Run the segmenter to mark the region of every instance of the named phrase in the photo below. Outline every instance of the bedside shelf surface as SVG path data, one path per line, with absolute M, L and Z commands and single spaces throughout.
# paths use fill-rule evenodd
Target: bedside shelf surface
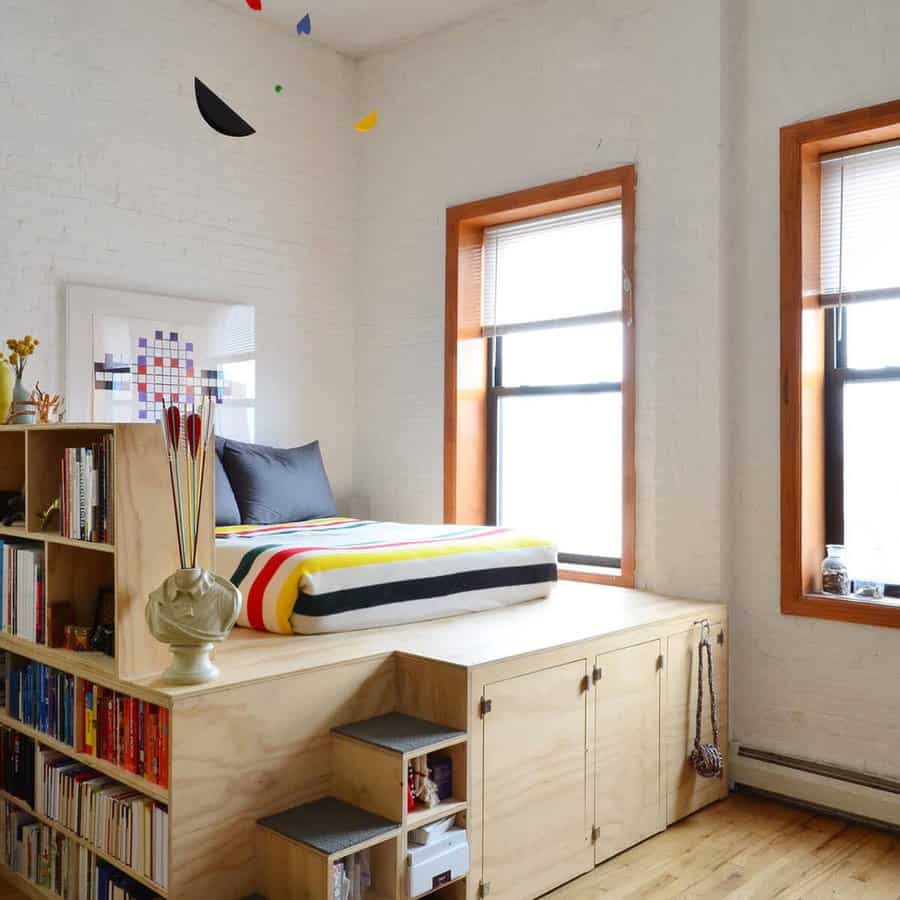
M 444 742 L 466 739 L 466 732 L 449 728 L 439 724 L 400 713 L 390 713 L 332 729 L 333 733 L 345 736 L 399 753 L 410 753 Z
M 398 830 L 399 824 L 331 797 L 327 797 L 259 820 L 258 824 L 289 839 L 302 843 L 322 853 L 330 856 Z

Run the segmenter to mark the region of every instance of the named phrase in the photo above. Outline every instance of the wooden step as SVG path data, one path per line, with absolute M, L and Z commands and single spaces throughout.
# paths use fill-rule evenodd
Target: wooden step
M 443 725 L 401 713 L 394 712 L 332 728 L 332 733 L 400 754 L 411 756 L 423 755 L 465 741 L 467 736 L 465 731 L 449 728 Z

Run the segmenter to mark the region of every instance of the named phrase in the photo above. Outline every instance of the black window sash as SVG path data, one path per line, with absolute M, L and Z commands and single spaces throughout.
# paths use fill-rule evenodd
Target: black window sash
M 499 407 L 502 397 L 519 396 L 552 396 L 622 392 L 623 388 L 622 382 L 602 382 L 582 384 L 554 385 L 503 386 L 503 335 L 496 335 L 488 340 L 487 418 L 488 428 L 487 455 L 487 511 L 489 524 L 497 525 L 499 517 L 499 500 L 500 478 L 499 468 L 500 450 Z M 574 554 L 561 551 L 557 554 L 559 561 L 566 564 L 621 569 L 621 557 L 607 557 L 596 555 Z

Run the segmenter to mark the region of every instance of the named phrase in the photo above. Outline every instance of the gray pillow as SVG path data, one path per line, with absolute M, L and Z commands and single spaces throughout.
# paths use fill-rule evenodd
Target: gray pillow
M 231 485 L 223 464 L 222 456 L 226 442 L 224 438 L 216 436 L 215 441 L 216 452 L 215 467 L 215 508 L 216 526 L 229 526 L 241 524 L 239 508 Z
M 336 515 L 333 496 L 322 459 L 318 441 L 294 449 L 280 449 L 227 440 L 224 447 L 223 462 L 239 508 L 241 523 L 263 525 L 299 521 Z

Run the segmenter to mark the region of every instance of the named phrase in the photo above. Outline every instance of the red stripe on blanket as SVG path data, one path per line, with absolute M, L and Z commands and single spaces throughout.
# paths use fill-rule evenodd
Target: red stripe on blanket
M 247 598 L 247 616 L 252 627 L 261 630 L 266 630 L 264 622 L 263 609 L 264 594 L 268 586 L 283 562 L 292 557 L 303 553 L 319 551 L 327 551 L 342 553 L 355 550 L 366 551 L 396 547 L 427 544 L 450 541 L 454 542 L 476 538 L 481 538 L 509 532 L 509 528 L 498 528 L 476 534 L 451 539 L 447 537 L 415 541 L 398 542 L 360 546 L 350 546 L 338 548 L 317 546 L 284 548 L 269 558 L 258 575 L 254 580 Z

